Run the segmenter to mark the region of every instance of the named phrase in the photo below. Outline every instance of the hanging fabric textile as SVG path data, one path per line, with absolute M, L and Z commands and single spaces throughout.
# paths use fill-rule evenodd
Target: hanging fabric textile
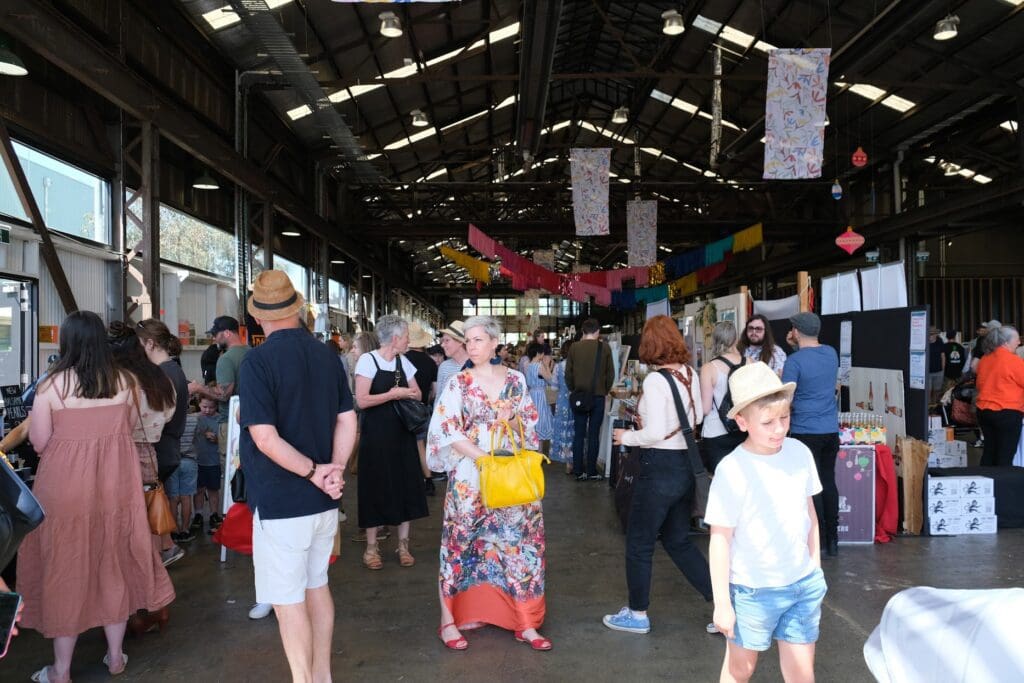
M 491 280 L 489 263 L 469 256 L 463 253 L 442 245 L 440 248 L 441 255 L 454 263 L 458 266 L 465 269 L 474 280 L 485 284 L 489 284 Z
M 757 223 L 733 235 L 733 253 L 738 253 L 749 250 L 763 243 L 763 227 L 761 223 Z
M 817 178 L 821 177 L 830 52 L 829 48 L 807 49 L 774 49 L 769 52 L 768 79 L 766 93 L 764 179 L 790 179 Z
M 656 262 L 657 253 L 657 200 L 635 200 L 627 202 L 627 235 L 628 263 L 629 267 L 648 266 Z
M 605 236 L 609 234 L 608 191 L 611 149 L 607 148 L 572 148 L 571 153 L 571 174 L 574 215 L 576 234 L 580 236 Z
M 727 253 L 733 251 L 733 238 L 731 235 L 705 246 L 705 261 L 704 265 L 709 266 L 722 262 L 725 258 Z
M 722 95 L 721 80 L 722 72 L 721 49 L 720 45 L 715 44 L 713 54 L 713 72 L 716 77 L 712 82 L 712 114 L 711 137 L 709 155 L 709 169 L 717 169 L 721 142 L 722 126 Z

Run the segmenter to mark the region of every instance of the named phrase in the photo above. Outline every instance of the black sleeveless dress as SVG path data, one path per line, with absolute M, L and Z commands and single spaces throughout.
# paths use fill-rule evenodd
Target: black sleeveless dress
M 428 516 L 423 474 L 420 465 L 415 435 L 407 430 L 398 415 L 392 400 L 362 411 L 359 448 L 358 495 L 358 526 L 365 529 L 385 525 L 392 526 Z M 396 371 L 381 370 L 375 355 L 370 352 L 376 371 L 371 383 L 370 395 L 384 394 L 396 386 L 408 387 L 400 355 L 395 357 Z

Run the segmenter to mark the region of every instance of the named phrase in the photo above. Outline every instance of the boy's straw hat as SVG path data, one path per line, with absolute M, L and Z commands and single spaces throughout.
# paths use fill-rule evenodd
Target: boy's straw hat
M 776 372 L 763 362 L 756 362 L 745 365 L 734 372 L 729 380 L 729 388 L 733 404 L 726 416 L 730 419 L 746 407 L 759 399 L 776 393 L 783 392 L 791 399 L 796 387 L 796 382 L 782 383 Z

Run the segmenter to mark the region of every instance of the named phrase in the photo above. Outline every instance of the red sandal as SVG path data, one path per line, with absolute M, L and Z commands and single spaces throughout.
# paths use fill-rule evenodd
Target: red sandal
M 443 637 L 443 632 L 446 628 L 455 626 L 454 621 L 446 624 L 441 625 L 438 630 L 438 636 L 449 650 L 461 651 L 468 649 L 468 641 L 461 634 L 458 638 L 446 641 Z
M 547 651 L 551 650 L 553 646 L 551 641 L 547 638 L 541 637 L 530 639 L 525 638 L 522 631 L 515 631 L 514 633 L 515 639 L 519 642 L 524 642 L 529 644 L 532 649 L 539 651 Z

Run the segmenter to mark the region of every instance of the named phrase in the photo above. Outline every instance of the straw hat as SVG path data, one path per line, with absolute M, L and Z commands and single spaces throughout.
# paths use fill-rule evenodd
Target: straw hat
M 247 310 L 252 317 L 258 320 L 271 321 L 281 320 L 298 314 L 305 304 L 303 296 L 296 291 L 286 273 L 278 270 L 267 270 L 260 273 L 256 278 L 253 285 L 253 292 L 248 301 Z
M 413 322 L 408 325 L 409 337 L 409 346 L 413 348 L 427 348 L 433 344 L 433 337 L 417 322 Z
M 783 384 L 777 374 L 765 362 L 757 362 L 745 365 L 734 372 L 729 380 L 729 388 L 733 405 L 727 414 L 727 418 L 733 418 L 742 410 L 752 403 L 764 397 L 780 392 L 785 392 L 791 399 L 796 387 L 796 382 L 790 382 Z
M 456 320 L 451 322 L 448 326 L 441 331 L 441 335 L 447 335 L 453 339 L 461 343 L 465 343 L 465 333 L 463 320 Z

